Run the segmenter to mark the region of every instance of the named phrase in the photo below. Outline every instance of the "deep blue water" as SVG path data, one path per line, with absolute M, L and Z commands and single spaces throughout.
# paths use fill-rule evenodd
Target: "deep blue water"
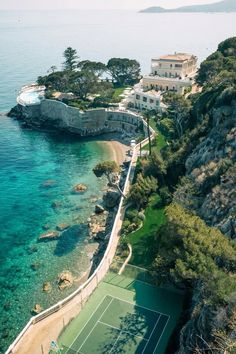
M 57 290 L 56 278 L 63 269 L 72 269 L 77 277 L 87 267 L 89 261 L 86 255 L 87 229 L 82 225 L 95 207 L 91 200 L 96 196 L 101 197 L 105 181 L 97 180 L 91 171 L 96 162 L 108 158 L 108 151 L 95 141 L 82 141 L 75 137 L 22 130 L 16 121 L 0 116 L 0 298 L 0 353 L 5 350 L 30 317 L 30 311 L 35 303 L 39 303 L 45 308 L 67 294 Z M 52 64 L 60 68 L 63 50 L 69 46 L 76 48 L 81 59 L 100 60 L 104 62 L 114 56 L 134 58 L 140 61 L 143 73 L 149 72 L 150 58 L 175 51 L 185 51 L 194 53 L 202 60 L 214 50 L 219 42 L 227 37 L 235 35 L 236 29 L 236 14 L 141 14 L 129 11 L 73 11 L 13 12 L 1 11 L 0 16 L 0 112 L 9 110 L 15 103 L 16 94 L 21 86 L 36 80 L 37 76 L 45 74 Z M 61 240 L 44 243 L 37 243 L 37 238 L 43 231 L 43 226 L 48 223 L 51 229 L 55 229 L 56 225 L 65 222 L 75 226 L 73 232 L 67 233 Z M 71 190 L 73 185 L 80 182 L 87 183 L 88 191 L 82 195 L 72 195 Z M 42 293 L 42 283 L 49 280 L 54 288 L 50 294 Z M 54 181 L 54 185 L 47 189 L 43 184 L 49 179 Z M 56 201 L 58 208 L 51 207 Z

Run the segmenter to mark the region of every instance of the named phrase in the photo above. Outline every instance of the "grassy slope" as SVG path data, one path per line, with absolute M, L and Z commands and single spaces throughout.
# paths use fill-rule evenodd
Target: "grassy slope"
M 161 205 L 160 200 L 160 196 L 157 194 L 152 197 L 148 206 L 145 211 L 145 216 L 146 218 L 143 224 L 142 228 L 126 236 L 126 240 L 132 245 L 133 254 L 131 259 L 129 263 L 138 266 L 146 268 L 150 268 L 156 254 L 155 239 L 155 235 L 160 226 L 165 222 L 164 209 Z M 153 147 L 159 152 L 166 144 L 164 136 L 157 130 L 156 124 L 154 120 L 150 120 L 150 124 L 158 133 L 156 140 L 156 145 Z
M 142 228 L 130 234 L 126 237 L 127 241 L 132 245 L 133 254 L 130 263 L 134 265 L 146 268 L 150 267 L 154 259 L 156 254 L 155 239 L 156 232 L 165 221 L 164 208 L 162 207 L 157 207 L 160 203 L 160 199 L 159 195 L 154 195 L 151 199 L 149 204 L 145 212 L 146 219 L 143 223 Z

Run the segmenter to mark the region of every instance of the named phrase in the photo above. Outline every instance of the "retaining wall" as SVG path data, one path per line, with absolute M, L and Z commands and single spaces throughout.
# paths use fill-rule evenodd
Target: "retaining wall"
M 23 108 L 25 115 L 25 120 L 36 125 L 48 125 L 66 131 L 72 132 L 82 136 L 93 136 L 113 132 L 123 132 L 133 135 L 140 129 L 143 124 L 140 116 L 130 111 L 121 111 L 118 109 L 91 109 L 86 111 L 82 111 L 77 108 L 69 106 L 59 101 L 46 99 L 41 102 L 41 105 L 27 106 Z

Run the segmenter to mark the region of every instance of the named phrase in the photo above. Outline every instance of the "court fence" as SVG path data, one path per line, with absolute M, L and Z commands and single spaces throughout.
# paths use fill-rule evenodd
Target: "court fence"
M 154 285 L 157 285 L 156 280 L 157 279 L 154 273 L 149 270 L 145 268 L 140 267 L 127 263 L 122 272 L 122 276 L 126 278 L 128 278 L 135 281 L 136 280 Z M 122 266 L 122 262 L 118 261 L 114 261 L 111 265 L 109 271 L 112 274 L 114 274 L 114 276 L 119 274 L 119 271 Z
M 50 348 L 50 338 L 57 338 L 63 329 L 81 310 L 83 306 L 105 276 L 110 268 L 114 256 L 116 252 L 125 211 L 125 207 L 123 206 L 125 197 L 127 195 L 134 176 L 137 161 L 140 149 L 148 143 L 149 139 L 147 136 L 141 143 L 139 143 L 134 147 L 126 179 L 119 205 L 106 251 L 100 263 L 91 276 L 76 290 L 68 296 L 54 305 L 37 315 L 32 317 L 24 328 L 4 354 L 23 353 L 32 353 L 36 354 L 49 352 Z M 48 326 L 52 326 L 52 318 L 49 324 L 45 322 L 45 327 L 37 328 L 37 324 L 56 313 L 60 312 L 60 317 L 57 316 L 55 324 L 52 332 Z M 27 351 L 26 345 L 29 345 L 29 336 L 34 337 L 34 348 L 30 345 L 30 350 Z M 155 138 L 155 132 L 150 126 L 150 131 L 151 139 Z M 40 339 L 39 332 L 48 334 L 46 338 Z M 147 124 L 141 117 L 146 131 L 147 129 Z M 59 323 L 61 318 L 63 318 L 63 326 Z M 25 336 L 28 336 L 27 340 L 24 341 Z M 23 352 L 20 348 L 24 348 Z

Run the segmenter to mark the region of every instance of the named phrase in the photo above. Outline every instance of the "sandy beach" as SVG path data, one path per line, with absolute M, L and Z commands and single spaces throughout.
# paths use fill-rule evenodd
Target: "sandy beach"
M 108 134 L 103 136 L 99 142 L 99 143 L 109 150 L 110 159 L 116 161 L 118 165 L 121 165 L 127 158 L 128 160 L 127 152 L 130 148 L 129 145 L 125 144 L 119 137 L 119 136 L 114 133 L 112 134 Z

